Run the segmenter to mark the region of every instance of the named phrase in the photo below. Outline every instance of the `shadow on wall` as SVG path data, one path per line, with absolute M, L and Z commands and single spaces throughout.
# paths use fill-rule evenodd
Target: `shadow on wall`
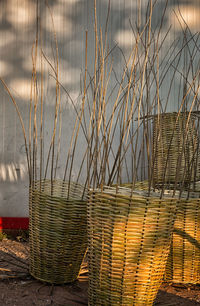
M 81 84 L 81 74 L 84 69 L 85 45 L 84 39 L 86 28 L 88 31 L 88 63 L 88 72 L 92 75 L 93 68 L 94 48 L 94 0 L 48 0 L 50 11 L 42 0 L 38 0 L 38 5 L 39 17 L 41 24 L 40 32 L 42 39 L 42 49 L 49 62 L 54 65 L 55 61 L 55 44 L 53 31 L 55 30 L 57 36 L 59 53 L 59 80 L 66 89 L 71 97 L 75 102 L 79 103 L 79 99 Z M 37 12 L 37 1 L 29 0 L 18 0 L 16 5 L 16 0 L 0 0 L 0 76 L 4 78 L 16 99 L 24 116 L 24 120 L 27 121 L 28 102 L 30 98 L 31 84 L 32 60 L 31 56 L 33 43 L 35 39 L 36 32 Z M 134 43 L 134 36 L 130 23 L 134 28 L 139 17 L 137 13 L 139 8 L 141 12 L 141 22 L 144 23 L 145 14 L 148 0 L 138 1 L 126 0 L 111 1 L 109 23 L 109 36 L 108 34 L 109 47 L 111 48 L 117 43 L 127 58 Z M 187 22 L 189 26 L 194 32 L 198 30 L 200 23 L 199 18 L 200 8 L 198 0 L 180 0 L 178 6 L 176 0 L 169 0 L 168 5 L 163 24 L 163 31 L 162 35 L 164 35 L 171 24 L 175 36 L 180 34 L 181 27 L 178 21 L 183 25 L 183 18 Z M 11 143 L 14 135 L 16 140 L 20 137 L 21 130 L 13 106 L 8 103 L 9 98 L 1 86 L 2 97 L 0 130 L 4 132 L 3 147 L 1 151 L 6 156 L 9 144 Z M 36 68 L 39 76 L 44 72 L 44 102 L 47 107 L 49 106 L 49 114 L 55 101 L 55 81 L 52 77 L 53 72 L 47 61 L 43 60 L 42 67 L 39 59 Z M 108 0 L 97 1 L 97 12 L 98 24 L 104 28 L 106 20 L 106 12 L 108 8 Z M 162 14 L 165 8 L 165 0 L 157 1 L 153 18 L 152 30 L 154 30 L 160 23 Z M 115 72 L 120 73 L 124 64 L 122 53 L 117 47 L 113 54 L 115 62 Z M 70 101 L 64 93 L 61 98 L 61 103 L 65 109 L 69 112 L 72 108 Z M 11 150 L 18 153 L 19 149 L 17 143 Z M 171 41 L 171 36 L 169 35 L 165 43 L 169 45 Z M 3 178 L 10 170 L 3 170 L 2 174 Z M 8 163 L 3 157 L 2 163 Z M 52 22 L 50 10 L 53 16 L 53 24 Z M 172 100 L 171 104 L 173 108 L 174 101 Z M 21 145 L 24 141 L 20 139 Z M 114 84 L 115 80 L 109 84 Z M 9 126 L 12 121 L 12 127 Z M 51 120 L 51 116 L 47 119 Z
M 29 100 L 30 92 L 30 84 L 32 67 L 31 50 L 35 37 L 36 27 L 37 1 L 29 0 L 18 0 L 16 5 L 16 0 L 2 0 L 0 3 L 0 74 L 6 81 L 10 88 L 13 88 L 19 98 L 25 101 Z M 56 0 L 52 1 L 48 0 L 49 6 L 53 14 L 54 26 L 58 41 L 60 64 L 60 80 L 74 98 L 78 97 L 80 90 L 80 73 L 84 66 L 84 42 L 85 30 L 87 29 L 89 33 L 89 46 L 88 51 L 90 58 L 94 55 L 92 50 L 94 34 L 93 33 L 94 22 L 93 11 L 93 0 Z M 115 1 L 111 0 L 110 21 L 110 30 L 109 39 L 110 49 L 117 42 L 127 55 L 134 42 L 134 36 L 130 26 L 130 21 L 134 28 L 140 1 L 124 0 Z M 200 8 L 197 0 L 180 0 L 178 7 L 175 0 L 170 0 L 164 22 L 163 27 L 164 33 L 172 23 L 176 35 L 181 29 L 179 22 L 183 25 L 183 19 L 187 22 L 190 28 L 195 31 L 198 31 L 200 23 L 199 18 Z M 44 1 L 39 0 L 39 15 L 41 22 L 41 29 L 43 44 L 43 49 L 50 62 L 54 63 L 55 59 L 55 55 L 52 50 L 53 38 L 53 28 L 51 16 L 47 7 Z M 104 27 L 105 23 L 108 4 L 107 0 L 97 1 L 98 23 Z M 157 2 L 155 9 L 155 15 L 153 19 L 153 28 L 157 27 L 165 7 L 165 0 Z M 141 4 L 141 20 L 144 20 L 145 13 L 148 0 L 144 0 Z M 46 79 L 46 91 L 50 91 L 52 84 L 51 79 Z M 49 72 L 49 66 L 45 62 L 43 70 Z M 120 62 L 120 55 L 116 53 L 116 59 Z M 38 75 L 41 71 L 39 63 L 37 67 Z
M 24 180 L 27 174 L 27 172 L 26 161 L 22 162 L 16 162 L 18 163 L 11 162 L 6 164 L 1 162 L 0 163 L 0 182 L 5 182 L 5 181 L 9 182 L 13 182 L 20 181 Z
M 31 56 L 33 43 L 36 35 L 37 9 L 37 0 L 0 0 L 0 75 L 5 80 L 15 97 L 25 121 L 26 129 L 28 125 L 28 110 L 31 86 L 32 61 Z M 82 73 L 84 69 L 85 47 L 84 37 L 86 28 L 88 32 L 88 71 L 92 76 L 94 52 L 94 14 L 93 10 L 94 0 L 49 0 L 48 3 L 53 15 L 54 25 L 58 41 L 59 57 L 59 79 L 77 105 L 79 101 Z M 0 117 L 0 127 L 1 139 L 0 150 L 1 154 L 0 165 L 0 181 L 5 182 L 16 182 L 25 179 L 26 159 L 20 149 L 23 145 L 23 141 L 20 124 L 15 111 L 1 85 L 0 88 L 1 92 Z M 134 27 L 137 19 L 136 13 L 141 2 L 141 20 L 144 19 L 148 0 L 141 1 L 137 0 L 111 0 L 108 40 L 110 49 L 117 43 L 126 57 L 134 43 L 134 36 L 130 26 L 130 20 Z M 38 0 L 39 15 L 41 23 L 42 49 L 48 60 L 55 65 L 55 44 L 51 16 L 44 0 Z M 52 69 L 44 59 L 41 70 L 41 62 L 37 62 L 38 77 L 44 72 L 44 91 L 45 119 L 47 123 L 47 134 L 50 129 L 49 125 L 53 120 L 52 110 L 55 100 L 55 81 L 52 77 Z M 193 0 L 189 1 L 180 1 L 180 10 L 184 18 L 187 9 L 187 21 L 192 30 L 196 31 L 199 27 L 199 18 L 191 18 L 192 14 L 196 15 L 199 9 L 198 1 Z M 73 108 L 66 94 L 62 94 L 61 103 L 64 110 L 63 122 L 65 131 L 65 143 L 69 144 L 70 134 L 74 122 L 71 115 Z M 175 0 L 170 0 L 163 28 L 163 36 L 172 21 L 175 36 L 180 33 L 180 28 L 173 18 L 174 12 L 177 8 Z M 108 6 L 108 0 L 97 1 L 97 10 L 98 24 L 105 28 L 106 13 Z M 124 64 L 123 55 L 117 47 L 113 53 L 116 74 L 121 72 Z M 160 0 L 157 4 L 153 21 L 154 30 L 159 23 L 161 14 L 165 7 L 165 0 Z M 65 160 L 65 152 L 61 151 L 61 161 Z M 13 158 L 8 158 L 8 152 L 13 153 Z M 110 83 L 111 87 L 116 81 L 115 77 Z M 170 44 L 170 35 L 165 43 Z M 170 103 L 174 105 L 174 99 Z M 60 168 L 64 167 L 61 163 Z

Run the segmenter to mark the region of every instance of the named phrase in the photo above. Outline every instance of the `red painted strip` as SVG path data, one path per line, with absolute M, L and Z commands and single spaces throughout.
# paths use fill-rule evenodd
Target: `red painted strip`
M 29 224 L 29 218 L 24 217 L 0 217 L 0 230 L 5 229 L 13 229 L 17 230 L 21 229 L 24 230 L 28 230 Z

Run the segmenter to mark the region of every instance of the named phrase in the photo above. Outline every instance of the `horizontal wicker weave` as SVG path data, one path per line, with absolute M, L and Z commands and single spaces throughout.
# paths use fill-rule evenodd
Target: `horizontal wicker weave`
M 182 191 L 182 199 L 178 203 L 177 212 L 170 250 L 166 268 L 165 280 L 170 281 L 177 283 L 188 283 L 195 284 L 200 283 L 200 182 L 197 182 L 193 185 L 189 187 L 191 187 L 191 191 L 187 192 Z M 137 188 L 144 190 L 147 182 L 141 182 L 137 183 Z M 173 191 L 167 191 L 166 189 L 165 194 L 168 193 L 169 196 L 173 194 Z M 189 199 L 184 199 L 189 195 Z M 195 193 L 192 189 L 195 188 Z M 173 188 L 173 184 L 171 187 Z
M 70 182 L 70 188 L 67 182 L 55 180 L 56 181 L 45 180 L 45 181 L 36 181 L 30 189 L 29 198 L 30 222 L 29 232 L 30 250 L 30 274 L 37 279 L 47 282 L 59 284 L 63 283 L 72 282 L 77 279 L 82 261 L 87 247 L 87 198 L 84 194 L 83 187 L 77 184 Z
M 149 184 L 147 180 L 143 181 L 139 181 L 135 182 L 134 187 L 134 191 L 135 189 L 138 190 L 148 190 Z M 119 186 L 129 188 L 131 189 L 133 186 L 133 184 L 131 183 L 126 183 L 122 184 Z M 112 186 L 116 186 L 118 185 L 114 185 Z
M 98 189 L 90 192 L 88 207 L 88 230 L 89 248 L 88 252 L 89 264 L 89 305 L 152 305 L 163 278 L 170 245 L 171 235 L 174 223 L 177 201 L 172 199 L 159 199 L 155 197 L 148 197 L 142 196 L 136 193 L 132 194 L 130 189 L 124 187 L 118 188 L 118 194 L 115 187 L 105 187 L 103 191 Z
M 197 131 L 194 125 L 195 123 L 195 118 L 192 114 L 189 120 L 187 129 L 188 112 L 182 113 L 181 112 L 177 120 L 177 113 L 165 113 L 153 117 L 153 168 L 154 184 L 160 184 L 167 183 L 195 181 L 200 178 L 200 154 L 198 148 L 198 138 Z
M 193 284 L 200 283 L 200 198 L 190 198 L 187 200 L 182 199 L 179 204 L 175 226 L 172 238 L 171 248 L 167 264 L 166 273 L 166 279 L 174 282 L 183 283 L 191 283 Z

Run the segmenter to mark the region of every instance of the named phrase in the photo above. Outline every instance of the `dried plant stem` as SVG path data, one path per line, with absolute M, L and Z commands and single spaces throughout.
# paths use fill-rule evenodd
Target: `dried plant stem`
M 43 114 L 43 89 L 44 85 L 43 64 L 42 45 L 42 38 L 41 23 L 40 25 L 40 61 L 41 71 L 40 92 L 41 96 L 40 101 L 40 181 L 42 180 L 43 170 L 43 131 L 44 127 Z
M 10 97 L 13 104 L 16 110 L 17 114 L 19 118 L 23 133 L 24 140 L 25 146 L 26 155 L 28 168 L 29 178 L 31 178 L 31 174 L 30 170 L 31 172 L 30 164 L 29 153 L 27 141 L 25 129 L 23 120 L 20 112 L 16 102 L 12 94 L 9 89 L 4 80 L 0 77 L 0 81 L 1 81 L 6 91 Z
M 73 165 L 75 153 L 78 137 L 80 129 L 83 116 L 84 112 L 85 103 L 86 91 L 86 87 L 87 69 L 87 32 L 86 30 L 85 45 L 85 67 L 84 86 L 84 90 L 83 94 L 82 103 L 80 114 L 77 118 L 76 121 L 75 126 L 72 137 L 70 149 L 68 155 L 69 156 L 71 149 L 72 148 L 72 159 L 69 172 L 69 187 L 72 174 Z M 68 158 L 65 169 L 64 179 L 65 181 L 66 176 L 68 163 L 69 159 Z M 72 143 L 74 136 L 75 135 L 74 143 L 73 148 L 72 147 Z M 76 136 L 75 133 L 75 129 L 76 131 Z M 77 128 L 76 130 L 76 126 L 77 124 Z M 69 190 L 68 191 L 69 193 Z
M 33 62 L 32 60 L 33 68 L 33 95 L 34 103 L 33 107 L 34 111 L 33 120 L 33 159 L 32 157 L 33 163 L 33 181 L 37 180 L 37 135 L 37 111 L 38 101 L 37 82 L 37 66 L 36 68 L 37 62 L 38 43 L 38 37 L 36 37 L 35 48 L 35 54 L 33 54 Z

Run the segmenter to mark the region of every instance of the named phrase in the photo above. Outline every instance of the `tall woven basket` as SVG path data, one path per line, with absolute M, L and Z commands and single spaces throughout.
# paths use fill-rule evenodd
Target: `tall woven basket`
M 154 197 L 149 197 L 139 194 L 131 192 L 129 188 L 121 187 L 116 191 L 116 187 L 106 187 L 102 190 L 91 190 L 89 196 L 88 209 L 89 267 L 89 305 L 95 306 L 102 305 L 152 305 L 162 281 L 170 246 L 170 242 L 175 216 L 177 201 L 172 199 L 161 199 Z
M 200 283 L 200 201 L 199 196 L 191 193 L 191 197 L 187 200 L 181 199 L 179 205 L 172 238 L 171 248 L 167 264 L 166 273 L 166 280 L 172 281 L 178 283 L 190 283 L 195 284 Z
M 176 113 L 165 113 L 157 115 L 153 117 L 153 171 L 154 185 L 157 185 L 165 183 L 185 183 L 194 181 L 200 178 L 200 154 L 198 148 L 198 137 L 197 130 L 195 127 L 195 115 L 190 114 L 190 119 L 188 112 L 178 114 Z
M 70 187 L 67 182 L 46 180 L 42 181 L 36 181 L 30 189 L 29 201 L 30 217 L 30 268 L 30 274 L 37 279 L 47 282 L 58 284 L 72 282 L 77 279 L 82 261 L 87 247 L 87 199 L 83 187 L 77 184 L 70 182 Z

